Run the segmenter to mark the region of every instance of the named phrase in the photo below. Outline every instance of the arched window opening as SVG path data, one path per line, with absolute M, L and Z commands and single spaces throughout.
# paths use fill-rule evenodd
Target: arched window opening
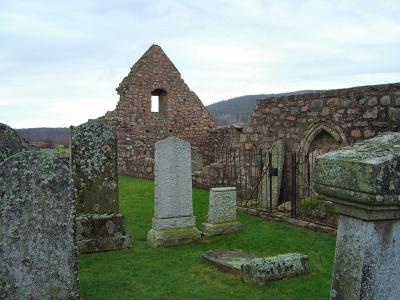
M 166 114 L 168 110 L 168 96 L 167 92 L 163 89 L 156 89 L 151 92 L 151 112 L 157 112 L 162 114 Z

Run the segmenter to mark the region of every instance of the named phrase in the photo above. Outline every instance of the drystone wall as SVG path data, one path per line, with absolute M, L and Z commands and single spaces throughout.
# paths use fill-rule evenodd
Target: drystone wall
M 174 65 L 159 46 L 153 44 L 149 49 L 135 64 L 129 73 L 122 81 L 117 89 L 120 99 L 115 110 L 108 113 L 101 118 L 117 128 L 118 135 L 119 169 L 120 173 L 148 178 L 152 178 L 154 173 L 154 143 L 170 136 L 176 136 L 190 142 L 194 149 L 201 150 L 204 160 L 209 156 L 208 138 L 210 129 L 214 128 L 214 120 L 195 93 L 191 91 Z M 151 96 L 159 97 L 159 112 L 151 112 Z

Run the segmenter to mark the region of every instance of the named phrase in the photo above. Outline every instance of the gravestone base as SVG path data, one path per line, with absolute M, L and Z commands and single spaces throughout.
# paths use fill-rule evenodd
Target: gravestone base
M 86 215 L 81 215 L 76 218 L 77 228 L 77 241 L 79 253 L 89 253 L 121 249 L 129 248 L 133 245 L 130 236 L 126 234 L 124 226 L 124 217 L 120 214 L 104 214 L 100 215 L 94 214 L 84 214 Z
M 241 227 L 241 223 L 236 221 L 232 222 L 228 222 L 220 223 L 213 224 L 215 223 L 202 223 L 200 229 L 200 230 L 208 236 L 222 235 L 234 233 L 240 231 Z
M 181 228 L 156 229 L 152 229 L 148 232 L 147 236 L 147 240 L 150 247 L 154 248 L 161 247 L 169 247 L 178 245 L 187 244 L 200 240 L 200 231 L 194 226 L 189 227 Z

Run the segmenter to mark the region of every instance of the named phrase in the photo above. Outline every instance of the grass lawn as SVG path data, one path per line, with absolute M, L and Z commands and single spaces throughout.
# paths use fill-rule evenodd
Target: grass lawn
M 239 213 L 238 219 L 243 225 L 242 232 L 233 235 L 214 237 L 209 240 L 172 248 L 152 249 L 146 246 L 146 235 L 151 226 L 151 221 L 153 214 L 153 182 L 125 176 L 120 176 L 120 210 L 124 216 L 128 232 L 133 237 L 134 247 L 127 250 L 80 255 L 81 296 L 87 299 L 244 299 L 308 299 L 329 299 L 330 286 L 334 255 L 335 239 L 329 236 L 273 222 L 265 222 Z M 309 275 L 271 282 L 262 287 L 242 283 L 239 277 L 221 272 L 200 257 L 202 253 L 211 249 L 231 249 L 235 248 L 263 256 L 267 256 L 299 251 L 310 256 L 311 271 Z M 208 203 L 208 191 L 193 189 L 194 212 L 199 226 L 207 213 Z

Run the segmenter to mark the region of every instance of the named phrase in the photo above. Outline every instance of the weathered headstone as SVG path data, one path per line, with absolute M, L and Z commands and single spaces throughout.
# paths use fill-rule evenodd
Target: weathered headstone
M 131 238 L 126 234 L 124 226 L 124 218 L 119 212 L 118 176 L 117 163 L 117 146 L 115 133 L 111 127 L 99 121 L 92 120 L 79 126 L 70 128 L 71 134 L 71 167 L 77 200 L 77 230 L 78 248 L 80 253 L 86 253 L 127 248 L 131 247 Z
M 400 151 L 400 133 L 388 133 L 379 137 L 317 157 L 314 172 L 314 188 L 316 192 L 323 195 L 335 204 L 336 210 L 340 215 L 339 219 L 334 269 L 331 293 L 331 299 L 400 299 Z
M 309 273 L 309 261 L 308 256 L 298 253 L 290 253 L 271 257 L 253 259 L 241 266 L 241 277 L 245 283 L 255 283 L 259 285 L 263 285 L 270 281 L 277 280 L 294 276 L 303 275 Z
M 201 234 L 195 226 L 195 217 L 193 216 L 192 193 L 191 151 L 191 147 L 189 143 L 176 137 L 170 137 L 155 143 L 155 203 L 153 223 L 152 228 L 148 233 L 147 238 L 148 242 L 151 247 L 165 247 L 189 243 L 198 240 Z
M 281 186 L 283 168 L 284 160 L 284 142 L 281 140 L 276 140 L 272 145 L 269 151 L 272 156 L 272 168 L 275 168 L 277 172 L 276 176 L 272 176 L 272 208 L 276 208 L 278 206 Z M 260 184 L 258 191 L 258 200 L 262 208 L 269 208 L 271 203 L 270 196 L 270 184 L 269 177 L 271 170 L 269 166 L 268 157 L 268 152 L 266 152 L 265 164 L 263 170 L 264 175 Z
M 4 124 L 0 123 L 0 162 L 4 161 L 4 160 L 10 156 L 22 151 L 28 150 L 32 149 L 31 148 L 28 143 L 23 140 L 18 134 L 17 132 L 10 127 Z
M 208 213 L 206 222 L 201 224 L 201 231 L 210 236 L 216 235 L 233 233 L 239 231 L 241 227 L 240 223 L 236 221 L 236 187 L 223 187 L 221 188 L 211 188 L 210 192 Z
M 75 231 L 75 204 L 70 172 L 61 162 L 53 157 L 38 151 L 26 151 L 11 156 L 0 165 L 0 299 L 79 299 L 79 283 Z

